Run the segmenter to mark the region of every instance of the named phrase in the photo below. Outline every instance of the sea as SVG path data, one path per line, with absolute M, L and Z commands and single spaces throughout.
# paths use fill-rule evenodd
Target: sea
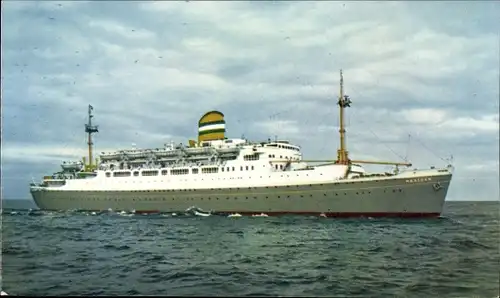
M 499 245 L 499 202 L 447 202 L 442 218 L 433 219 L 380 219 L 364 218 L 342 219 L 303 216 L 251 217 L 198 216 L 191 213 L 144 215 L 126 213 L 45 212 L 34 210 L 4 209 L 2 216 L 2 290 L 11 295 L 42 296 L 87 295 L 257 296 L 395 297 L 478 297 L 493 298 L 499 295 L 500 268 Z

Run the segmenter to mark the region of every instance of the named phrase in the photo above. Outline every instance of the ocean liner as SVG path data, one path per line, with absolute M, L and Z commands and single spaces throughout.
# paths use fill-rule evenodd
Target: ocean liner
M 411 169 L 411 163 L 356 160 L 350 160 L 346 147 L 345 110 L 352 104 L 349 96 L 344 94 L 343 74 L 340 70 L 340 92 L 337 103 L 339 107 L 340 144 L 336 160 L 303 160 L 300 147 L 285 140 L 271 140 L 255 142 L 244 139 L 226 137 L 224 115 L 218 111 L 211 111 L 203 115 L 198 122 L 198 140 L 189 140 L 187 145 L 166 144 L 163 148 L 119 150 L 112 152 L 103 152 L 94 162 L 92 135 L 98 132 L 98 127 L 92 123 L 93 107 L 88 106 L 88 123 L 84 126 L 88 137 L 88 159 L 84 157 L 82 161 L 62 162 L 62 170 L 44 178 L 40 183 L 31 182 L 30 191 L 37 206 L 43 210 L 66 210 L 144 212 L 181 212 L 194 207 L 216 214 L 269 215 L 292 214 L 314 215 L 330 217 L 437 217 L 441 214 L 452 176 L 452 165 L 441 168 Z M 393 172 L 369 173 L 363 169 L 362 164 L 392 165 L 396 168 Z

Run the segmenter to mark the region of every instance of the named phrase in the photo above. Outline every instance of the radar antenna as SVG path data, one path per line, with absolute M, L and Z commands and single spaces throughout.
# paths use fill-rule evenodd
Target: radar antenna
M 88 109 L 88 122 L 85 126 L 85 131 L 88 135 L 88 165 L 86 165 L 87 169 L 87 170 L 92 171 L 95 167 L 93 164 L 93 147 L 92 134 L 98 132 L 98 126 L 96 125 L 92 125 L 92 118 L 94 117 L 92 113 L 93 109 L 93 106 L 89 104 Z

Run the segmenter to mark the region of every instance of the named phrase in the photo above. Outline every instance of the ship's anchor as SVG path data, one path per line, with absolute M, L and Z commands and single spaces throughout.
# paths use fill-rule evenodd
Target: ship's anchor
M 438 182 L 434 184 L 433 187 L 435 191 L 439 191 L 442 187 L 440 183 Z

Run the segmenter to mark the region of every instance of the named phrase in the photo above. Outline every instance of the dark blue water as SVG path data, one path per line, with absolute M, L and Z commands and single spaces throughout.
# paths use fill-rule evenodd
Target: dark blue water
M 20 212 L 3 211 L 3 290 L 11 294 L 20 295 L 195 295 L 219 296 L 226 295 L 291 296 L 295 295 L 377 297 L 496 297 L 499 293 L 499 202 L 485 203 L 447 203 L 444 218 L 419 220 L 339 219 L 304 217 L 232 218 L 213 216 L 209 217 L 160 215 L 136 215 L 68 213 Z

